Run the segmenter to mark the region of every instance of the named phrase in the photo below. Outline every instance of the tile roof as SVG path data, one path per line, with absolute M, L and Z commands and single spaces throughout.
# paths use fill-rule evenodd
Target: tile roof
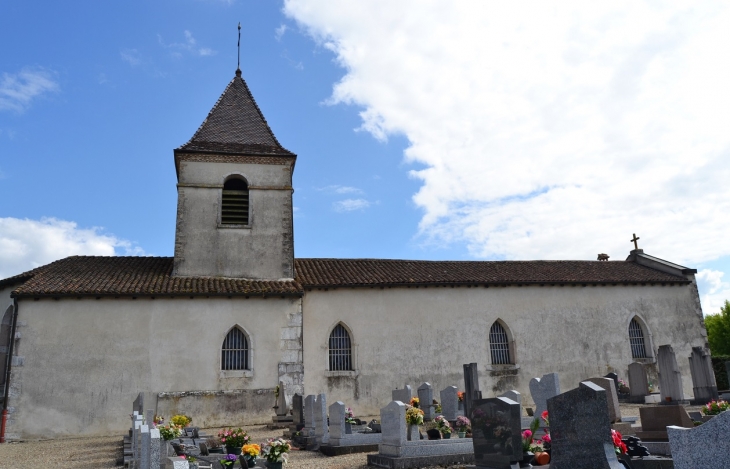
M 366 286 L 449 285 L 484 285 L 527 284 L 601 284 L 605 285 L 635 283 L 689 283 L 688 279 L 648 268 L 632 262 L 620 261 L 429 261 L 374 259 L 300 259 L 295 260 L 297 281 L 305 287 Z
M 267 155 L 294 156 L 294 154 L 282 147 L 274 135 L 254 99 L 246 83 L 237 71 L 236 75 L 228 85 L 199 128 L 190 140 L 175 151 L 223 152 L 228 153 Z
M 15 297 L 106 296 L 254 296 L 272 295 L 300 296 L 302 291 L 301 286 L 293 280 L 283 281 L 256 280 L 210 277 L 172 277 L 173 257 L 112 257 L 72 256 L 22 274 L 0 281 L 0 287 L 23 283 L 12 291 Z
M 626 261 L 427 261 L 376 259 L 295 259 L 296 280 L 257 280 L 214 277 L 172 277 L 173 257 L 108 257 L 72 256 L 0 281 L 0 287 L 19 285 L 12 293 L 18 297 L 102 296 L 226 296 L 301 295 L 304 288 L 437 285 L 468 285 L 597 284 L 604 285 L 650 283 L 687 284 L 689 280 Z

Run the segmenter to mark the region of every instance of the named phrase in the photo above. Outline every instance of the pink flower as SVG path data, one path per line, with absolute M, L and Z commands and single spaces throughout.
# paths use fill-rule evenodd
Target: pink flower
M 547 434 L 542 437 L 542 442 L 550 444 L 551 442 L 551 438 L 549 434 Z
M 527 428 L 522 434 L 523 439 L 527 439 L 532 437 L 532 431 L 528 429 Z

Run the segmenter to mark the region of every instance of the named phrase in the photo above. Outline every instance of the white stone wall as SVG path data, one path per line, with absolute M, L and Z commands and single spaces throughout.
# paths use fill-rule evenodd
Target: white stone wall
M 292 196 L 290 159 L 282 159 L 286 164 L 242 164 L 181 161 L 180 166 L 178 188 L 178 201 L 175 250 L 175 275 L 188 276 L 216 276 L 259 279 L 272 279 L 293 278 Z M 220 213 L 222 190 L 225 179 L 232 175 L 239 175 L 246 179 L 249 186 L 249 228 L 234 228 L 220 226 Z
M 628 335 L 629 322 L 637 314 L 648 326 L 654 351 L 662 344 L 672 344 L 681 368 L 685 395 L 692 396 L 692 383 L 687 359 L 693 346 L 705 346 L 706 338 L 696 287 L 692 286 L 594 286 L 464 287 L 333 289 L 307 292 L 304 299 L 305 389 L 306 394 L 327 393 L 328 403 L 340 400 L 353 407 L 357 415 L 374 415 L 389 402 L 391 390 L 409 383 L 415 390 L 424 380 L 433 384 L 435 397 L 445 386 L 454 385 L 463 390 L 463 364 L 473 362 L 479 364 L 480 388 L 486 398 L 513 388 L 522 393 L 525 401 L 530 401 L 528 380 L 549 372 L 559 372 L 562 391 L 577 387 L 580 380 L 614 371 L 626 380 L 632 359 Z M 349 373 L 327 373 L 328 335 L 340 320 L 352 333 L 356 371 Z M 514 341 L 516 366 L 490 366 L 489 328 L 498 318 L 507 325 Z
M 293 351 L 292 341 L 297 342 L 296 324 L 301 322 L 301 300 L 276 298 L 106 299 L 21 300 L 19 306 L 20 320 L 24 326 L 17 353 L 25 358 L 22 374 L 14 385 L 20 386 L 20 393 L 9 402 L 16 410 L 9 433 L 25 438 L 122 433 L 128 428 L 132 402 L 140 391 L 157 392 L 259 390 L 267 399 L 256 401 L 257 408 L 232 409 L 227 424 L 263 423 L 273 416 L 273 389 L 280 380 L 301 380 L 301 374 L 281 375 L 281 365 L 301 364 L 301 332 L 299 336 L 300 351 Z M 236 325 L 242 327 L 249 336 L 251 373 L 220 371 L 221 347 L 228 330 Z M 203 416 L 192 415 L 198 424 L 204 425 Z

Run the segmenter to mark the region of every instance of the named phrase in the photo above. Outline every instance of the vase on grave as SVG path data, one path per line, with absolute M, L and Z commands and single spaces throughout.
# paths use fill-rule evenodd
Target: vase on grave
M 240 455 L 241 455 L 242 447 L 238 447 L 230 446 L 226 445 L 226 448 L 227 454 Z
M 461 438 L 465 438 L 466 434 L 466 432 L 458 432 L 458 437 Z
M 535 455 L 532 452 L 528 451 L 523 451 L 523 456 L 519 466 L 522 468 L 528 468 L 532 467 L 531 463 Z
M 442 438 L 445 439 L 450 439 L 451 437 L 451 432 L 447 433 L 442 433 Z
M 463 401 L 459 401 L 458 404 L 458 410 L 463 411 L 464 409 L 464 405 Z
M 239 457 L 240 463 L 242 468 L 251 468 L 255 467 L 256 462 L 256 458 L 255 456 L 245 455 L 241 455 L 240 459 Z
M 408 424 L 408 428 L 407 439 L 410 441 L 416 441 L 420 440 L 420 436 L 419 427 L 418 425 L 410 424 Z
M 345 422 L 345 433 L 348 434 L 352 434 L 352 424 L 349 422 Z

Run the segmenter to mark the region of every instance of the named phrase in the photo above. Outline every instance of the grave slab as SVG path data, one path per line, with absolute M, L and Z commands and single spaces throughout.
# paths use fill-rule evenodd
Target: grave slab
M 723 412 L 702 425 L 690 429 L 673 426 L 667 428 L 672 456 L 676 469 L 693 469 L 697 468 L 708 469 L 726 469 L 728 465 L 728 455 L 730 451 L 730 412 Z
M 410 385 L 405 385 L 403 389 L 396 389 L 392 391 L 392 401 L 399 401 L 405 404 L 409 404 L 412 397 L 412 390 Z
M 628 367 L 628 375 L 630 391 L 630 401 L 634 403 L 645 403 L 644 397 L 649 394 L 648 381 L 645 369 L 643 364 L 638 362 L 633 362 Z
M 578 388 L 548 399 L 547 403 L 550 422 L 550 432 L 552 439 L 552 456 L 550 469 L 622 469 L 614 451 L 608 414 L 607 394 L 605 390 L 592 382 L 581 382 Z
M 689 358 L 690 369 L 693 386 L 694 399 L 691 403 L 702 405 L 719 398 L 718 390 L 709 352 L 706 348 L 700 347 L 693 347 L 691 355 Z
M 687 428 L 693 428 L 694 424 L 683 406 L 653 406 L 639 408 L 642 430 L 636 432 L 636 436 L 643 441 L 667 441 L 668 437 L 666 428 L 670 425 Z
M 676 357 L 671 345 L 663 345 L 659 347 L 658 353 L 659 383 L 661 399 L 661 403 L 683 402 L 684 398 L 681 373 L 677 364 Z
M 609 419 L 611 423 L 619 422 L 621 419 L 621 415 L 615 381 L 611 378 L 591 378 L 586 380 L 598 385 L 607 392 L 608 409 L 609 413 Z
M 447 420 L 452 421 L 457 418 L 458 404 L 458 390 L 456 386 L 448 386 L 440 392 L 440 400 L 442 408 L 442 414 Z
M 464 403 L 464 415 L 471 419 L 471 404 L 474 400 L 481 399 L 482 395 L 479 389 L 478 372 L 477 363 L 463 364 L 464 374 L 465 390 Z
M 425 382 L 419 386 L 417 390 L 417 394 L 419 399 L 419 404 L 420 408 L 424 411 L 424 420 L 431 421 L 435 416 L 435 408 L 433 404 L 433 389 L 431 383 Z
M 472 419 L 473 450 L 476 464 L 478 468 L 501 469 L 508 469 L 522 459 L 520 405 L 515 401 L 502 397 L 477 400 L 473 402 Z

